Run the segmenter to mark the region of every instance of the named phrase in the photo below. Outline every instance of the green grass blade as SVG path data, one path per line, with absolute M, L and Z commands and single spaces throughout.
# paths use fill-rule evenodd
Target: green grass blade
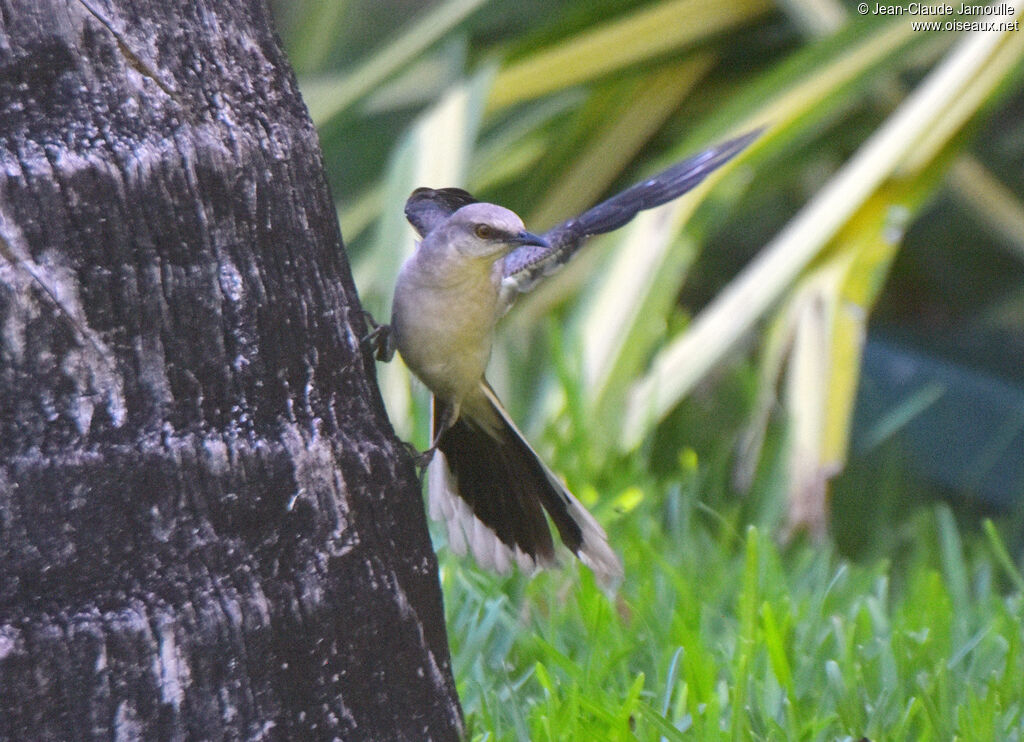
M 984 519 L 983 528 L 987 538 L 989 547 L 996 560 L 1018 591 L 1024 593 L 1024 576 L 1014 563 L 993 522 L 989 519 Z

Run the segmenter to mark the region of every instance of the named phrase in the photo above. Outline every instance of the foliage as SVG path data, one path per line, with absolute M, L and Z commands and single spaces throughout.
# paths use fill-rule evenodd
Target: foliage
M 627 580 L 612 603 L 576 568 L 527 580 L 481 575 L 463 561 L 442 561 L 457 679 L 476 739 L 1020 739 L 1022 726 L 1021 584 L 1013 530 L 1004 548 L 994 526 L 929 502 L 936 492 L 893 436 L 935 398 L 923 387 L 868 427 L 873 459 L 851 458 L 851 433 L 869 316 L 948 340 L 949 332 L 916 292 L 923 283 L 947 288 L 937 304 L 957 309 L 963 335 L 1009 337 L 1011 353 L 1022 353 L 1024 222 L 1023 34 L 915 31 L 908 16 L 859 15 L 853 2 L 790 0 L 775 7 L 762 0 L 627 0 L 494 2 L 447 0 L 423 9 L 401 1 L 336 3 L 307 1 L 279 5 L 283 33 L 320 132 L 349 253 L 366 308 L 385 316 L 394 274 L 413 243 L 401 206 L 413 187 L 459 185 L 522 214 L 538 231 L 701 147 L 757 126 L 767 127 L 756 145 L 688 197 L 599 240 L 509 314 L 489 374 L 514 414 L 604 523 L 626 562 Z M 398 433 L 426 445 L 426 399 L 396 362 L 380 369 L 381 386 Z M 993 460 L 1018 445 L 1024 421 L 1011 415 L 979 447 Z M 815 538 L 779 547 L 774 537 L 803 530 Z M 950 256 L 941 280 L 925 271 L 933 256 Z M 949 446 L 972 434 L 947 419 Z M 1024 364 L 1002 363 L 1012 381 L 1024 385 Z
M 629 578 L 615 604 L 609 602 L 588 576 L 544 575 L 525 585 L 520 579 L 505 584 L 450 563 L 444 571 L 459 692 L 473 726 L 473 739 L 600 740 L 766 739 L 847 740 L 1017 740 L 1024 736 L 1024 670 L 1021 592 L 1002 593 L 1020 575 L 994 566 L 993 550 L 1003 548 L 994 533 L 988 545 L 973 537 L 965 546 L 948 508 L 924 511 L 915 518 L 913 554 L 900 568 L 883 559 L 857 565 L 837 556 L 831 548 L 804 544 L 783 552 L 761 531 L 709 518 L 676 489 L 663 504 L 648 503 L 613 527 L 613 540 L 624 549 Z

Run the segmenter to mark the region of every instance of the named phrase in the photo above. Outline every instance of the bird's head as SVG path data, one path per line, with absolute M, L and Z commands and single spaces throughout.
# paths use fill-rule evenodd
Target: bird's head
M 448 219 L 444 226 L 446 241 L 461 253 L 469 257 L 496 259 L 523 245 L 533 245 L 546 248 L 550 245 L 545 238 L 527 231 L 520 217 L 510 210 L 493 204 L 483 203 L 472 203 L 457 210 Z

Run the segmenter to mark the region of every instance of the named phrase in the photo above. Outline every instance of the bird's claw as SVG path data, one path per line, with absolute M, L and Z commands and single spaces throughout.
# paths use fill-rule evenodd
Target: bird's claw
M 377 323 L 370 313 L 363 310 L 365 320 L 371 331 L 360 340 L 361 344 L 367 346 L 377 361 L 388 362 L 393 358 L 395 351 L 394 337 L 390 325 Z
M 402 443 L 417 469 L 421 481 L 427 468 L 432 460 L 436 450 L 435 445 L 421 453 L 412 443 L 404 441 Z
M 432 460 L 436 450 L 436 447 L 431 447 L 425 451 L 414 456 L 414 461 L 417 467 L 421 472 L 425 472 Z

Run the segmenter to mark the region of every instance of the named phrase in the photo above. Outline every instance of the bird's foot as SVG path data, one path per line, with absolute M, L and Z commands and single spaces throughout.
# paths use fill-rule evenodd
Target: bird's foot
M 390 325 L 377 323 L 370 313 L 363 310 L 365 320 L 370 329 L 369 333 L 361 339 L 361 344 L 366 345 L 371 351 L 377 361 L 388 362 L 393 358 L 396 348 L 394 342 L 394 335 Z
M 436 450 L 434 446 L 422 452 L 420 452 L 416 446 L 409 442 L 405 441 L 401 441 L 407 453 L 413 461 L 421 477 L 429 465 L 433 457 Z
M 432 446 L 421 453 L 414 454 L 414 461 L 422 476 L 431 462 L 436 451 L 436 446 Z

